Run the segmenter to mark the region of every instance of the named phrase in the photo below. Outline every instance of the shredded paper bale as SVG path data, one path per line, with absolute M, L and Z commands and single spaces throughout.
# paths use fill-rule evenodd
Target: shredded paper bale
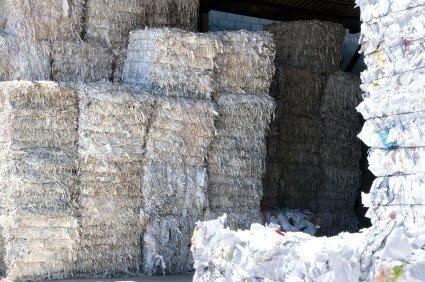
M 267 170 L 264 182 L 267 199 L 271 198 L 270 193 L 278 200 L 273 205 L 295 208 L 310 209 L 313 213 L 322 212 L 336 213 L 333 217 L 326 215 L 321 218 L 321 233 L 331 235 L 344 230 L 356 231 L 356 217 L 353 211 L 359 188 L 361 175 L 360 170 L 361 149 L 359 141 L 354 138 L 360 129 L 360 125 L 355 108 L 360 100 L 360 82 L 357 78 L 339 71 L 326 75 L 302 69 L 280 65 L 275 78 L 274 96 L 280 105 L 277 109 L 276 120 L 272 125 L 272 136 L 267 144 L 269 152 L 276 155 L 267 165 Z
M 246 32 L 246 31 L 199 34 L 176 29 L 147 29 L 131 32 L 129 46 L 123 72 L 123 82 L 144 88 L 164 91 L 171 96 L 182 96 L 209 99 L 214 93 L 217 97 L 223 93 L 258 94 L 268 94 L 274 70 L 273 62 L 274 56 L 274 45 L 270 33 Z
M 103 0 L 86 0 L 85 7 L 85 12 L 84 35 L 85 39 L 91 42 L 99 42 L 106 46 L 112 46 L 120 48 L 125 47 L 128 41 L 129 32 L 133 30 L 144 27 L 146 21 L 145 4 L 146 0 L 111 0 L 107 1 Z
M 77 136 L 77 94 L 74 89 L 51 82 L 33 83 L 25 81 L 21 82 L 0 82 L 1 110 L 1 133 L 0 166 L 2 193 L 2 224 L 5 246 L 5 254 L 4 258 L 7 278 L 14 280 L 57 278 L 66 278 L 72 275 L 77 256 L 78 244 L 78 234 L 76 212 L 73 198 L 76 192 L 77 175 L 76 148 Z
M 91 42 L 97 42 L 109 47 L 122 48 L 128 43 L 129 33 L 134 30 L 146 27 L 168 27 L 179 28 L 191 31 L 196 30 L 199 6 L 199 0 L 114 0 L 110 1 L 100 0 L 86 0 L 85 11 L 84 38 Z
M 86 82 L 86 83 L 110 79 L 113 75 L 113 62 L 114 58 L 112 53 L 107 49 L 97 45 L 93 45 L 82 41 L 55 41 L 50 44 L 51 52 L 51 59 L 52 63 L 51 70 L 53 80 L 57 81 Z
M 339 24 L 329 22 L 313 21 L 298 21 L 294 22 L 272 23 L 264 28 L 272 34 L 276 45 L 276 61 L 280 64 L 307 69 L 314 71 L 327 73 L 337 70 L 340 62 L 340 51 L 344 36 L 344 28 Z
M 196 29 L 199 11 L 200 0 L 142 0 L 145 4 L 146 14 L 146 25 L 150 27 L 174 27 L 184 29 L 190 31 L 195 31 Z
M 25 40 L 21 40 L 13 35 L 0 32 L 0 81 L 19 80 L 46 80 L 50 79 L 50 65 L 49 50 L 45 45 Z
M 195 98 L 204 98 L 208 99 L 214 91 L 214 59 L 217 53 L 217 47 L 220 43 L 215 36 L 211 36 L 207 34 L 198 34 L 177 29 L 145 29 L 131 32 L 129 45 L 123 71 L 123 82 L 129 84 L 137 86 L 147 90 L 151 89 L 164 92 L 168 95 L 173 96 L 183 96 Z
M 261 181 L 265 168 L 266 149 L 265 144 L 265 136 L 274 108 L 274 100 L 268 96 L 230 94 L 221 96 L 217 101 L 219 117 L 216 126 L 216 135 L 212 142 L 208 158 L 209 187 L 208 194 L 210 206 L 211 217 L 224 212 L 228 213 L 232 226 L 241 228 L 249 226 L 249 224 L 260 220 L 260 202 L 262 195 L 262 186 Z M 246 220 L 245 214 L 250 216 L 251 220 Z
M 0 23 L 3 23 L 3 27 L 6 32 L 16 35 L 20 38 L 26 39 L 30 37 L 36 40 L 71 40 L 78 39 L 81 33 L 82 27 L 82 19 L 84 0 L 4 0 L 0 2 Z M 0 24 L 0 30 L 3 28 Z
M 122 87 L 101 83 L 80 87 L 79 146 L 78 152 L 80 161 L 79 176 L 79 194 L 78 201 L 81 238 L 78 264 L 79 272 L 90 275 L 96 274 L 105 276 L 138 274 L 141 261 L 141 248 L 140 244 L 141 228 L 139 221 L 139 211 L 141 206 L 142 186 L 141 172 L 143 167 L 144 151 L 149 119 L 154 101 L 152 97 L 144 93 L 133 93 Z
M 275 46 L 271 34 L 264 32 L 256 32 L 239 31 L 235 32 L 221 32 L 217 33 L 221 43 L 219 51 L 215 61 L 216 73 L 217 95 L 224 93 L 268 94 L 274 72 L 274 68 L 273 59 L 274 61 Z
M 190 237 L 196 221 L 203 219 L 207 204 L 207 190 L 208 180 L 207 169 L 205 161 L 214 130 L 215 108 L 211 102 L 191 100 L 183 98 L 170 98 L 164 97 L 158 99 L 154 116 L 147 136 L 146 153 L 146 162 L 143 173 L 143 191 L 141 217 L 143 228 L 143 272 L 148 274 L 161 273 L 175 273 L 188 271 L 192 269 L 192 258 L 190 252 Z

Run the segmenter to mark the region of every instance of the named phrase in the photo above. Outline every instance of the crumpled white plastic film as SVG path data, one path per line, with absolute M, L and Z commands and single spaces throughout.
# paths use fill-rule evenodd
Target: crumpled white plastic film
M 357 0 L 363 22 L 361 42 L 368 68 L 362 75 L 363 82 L 362 86 L 364 101 L 356 108 L 367 121 L 358 137 L 371 147 L 368 160 L 370 169 L 378 178 L 374 181 L 369 194 L 362 194 L 363 205 L 369 208 L 366 216 L 371 218 L 373 226 L 356 234 L 343 233 L 331 238 L 315 238 L 305 233 L 291 232 L 294 226 L 286 224 L 289 214 L 275 215 L 266 226 L 254 224 L 250 230 L 236 231 L 224 228 L 226 217 L 211 221 L 198 223 L 192 239 L 192 250 L 195 261 L 195 281 L 229 281 L 254 280 L 277 281 L 425 281 L 425 138 L 423 133 L 425 129 L 425 39 L 425 0 Z M 294 218 L 292 222 L 309 225 Z

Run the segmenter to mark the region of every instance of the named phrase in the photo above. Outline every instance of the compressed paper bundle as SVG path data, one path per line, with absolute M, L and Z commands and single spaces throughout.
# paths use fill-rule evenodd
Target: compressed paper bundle
M 58 81 L 86 82 L 86 83 L 104 80 L 109 80 L 113 74 L 113 63 L 114 59 L 113 55 L 109 50 L 98 45 L 94 45 L 80 41 L 55 41 L 50 44 L 51 52 L 52 70 L 51 70 L 53 80 Z
M 278 186 L 268 190 L 275 194 L 278 200 L 276 204 L 293 209 L 300 208 L 310 210 L 315 213 L 321 212 L 328 213 L 332 212 L 336 215 L 332 217 L 326 215 L 322 218 L 321 232 L 330 235 L 345 230 L 355 231 L 356 219 L 353 211 L 360 184 L 361 175 L 360 168 L 361 151 L 360 142 L 354 137 L 360 129 L 360 125 L 355 108 L 360 100 L 359 79 L 340 71 L 327 75 L 281 65 L 275 78 L 277 87 L 273 89 L 277 98 L 281 104 L 275 125 L 279 137 L 274 142 L 268 144 L 268 150 L 278 155 L 273 164 L 269 164 L 266 176 L 273 177 Z M 270 181 L 264 181 L 265 185 L 270 185 Z
M 424 1 L 379 1 L 374 5 L 381 8 L 379 12 L 372 11 L 373 6 L 359 1 L 365 18 L 370 19 L 362 24 L 363 39 L 361 40 L 369 69 L 362 74 L 364 95 L 365 99 L 357 109 L 367 120 L 362 131 L 359 136 L 368 146 L 372 147 L 369 154 L 369 169 L 378 177 L 368 195 L 363 195 L 363 204 L 369 208 L 367 215 L 371 218 L 373 223 L 378 222 L 390 214 L 397 213 L 403 217 L 405 225 L 421 226 L 425 221 L 423 210 L 424 204 L 421 196 L 422 180 L 421 176 L 424 171 L 424 137 L 422 132 L 424 84 L 423 58 L 425 53 L 423 42 L 424 33 L 423 28 L 425 20 L 424 11 Z
M 266 26 L 265 29 L 274 35 L 273 36 L 276 46 L 276 63 L 323 73 L 331 72 L 338 69 L 340 58 L 340 50 L 344 35 L 344 30 L 342 26 L 336 23 L 316 21 L 297 21 L 293 22 L 275 23 Z
M 146 149 L 146 161 L 143 172 L 141 217 L 144 231 L 142 242 L 143 246 L 142 255 L 142 271 L 147 274 L 162 273 L 177 273 L 191 270 L 190 238 L 195 222 L 203 218 L 207 205 L 207 189 L 208 181 L 207 168 L 205 162 L 212 137 L 214 133 L 214 121 L 216 114 L 215 107 L 211 102 L 179 98 L 160 97 L 157 101 L 156 109 L 151 124 L 147 138 Z
M 50 66 L 49 51 L 45 45 L 36 43 L 26 40 L 19 40 L 16 36 L 0 32 L 0 57 L 2 58 L 0 61 L 0 81 L 19 80 L 46 80 L 50 78 Z
M 130 31 L 144 27 L 146 23 L 146 0 L 114 0 L 110 1 L 100 0 L 86 0 L 85 7 L 85 12 L 84 35 L 85 39 L 91 42 L 101 43 L 102 44 L 109 47 L 111 46 L 120 48 L 125 47 L 128 41 Z
M 225 216 L 215 220 L 197 223 L 194 233 L 192 249 L 195 260 L 195 270 L 194 281 L 224 280 L 231 281 L 249 280 L 253 277 L 261 280 L 288 281 L 392 281 L 396 277 L 402 281 L 422 281 L 424 276 L 425 254 L 423 236 L 424 228 L 405 228 L 401 219 L 393 220 L 387 220 L 371 228 L 356 234 L 342 233 L 337 236 L 329 238 L 325 237 L 316 238 L 304 233 L 296 232 L 283 232 L 278 225 L 272 224 L 266 227 L 254 223 L 249 230 L 234 231 L 224 227 Z
M 217 53 L 217 47 L 220 43 L 217 37 L 206 34 L 198 34 L 177 29 L 146 29 L 131 32 L 127 54 L 123 70 L 123 82 L 149 90 L 157 90 L 163 92 L 170 96 L 182 96 L 194 98 L 204 98 L 208 99 L 214 91 L 215 84 L 214 77 L 214 72 L 215 64 L 214 59 Z
M 275 48 L 271 34 L 264 32 L 260 33 L 258 32 L 236 31 L 238 32 L 222 32 L 216 33 L 222 44 L 215 62 L 216 70 L 217 95 L 224 93 L 268 94 L 274 72 L 274 66 L 273 62 L 274 58 Z
M 141 177 L 148 124 L 154 102 L 154 98 L 143 92 L 137 93 L 130 91 L 123 87 L 102 83 L 81 86 L 79 94 L 80 98 L 79 135 L 79 157 L 80 161 L 79 176 L 79 218 L 81 237 L 78 265 L 78 271 L 83 275 L 98 275 L 105 276 L 138 274 L 141 261 L 141 228 L 139 220 L 139 215 L 142 193 L 142 181 Z
M 208 191 L 210 217 L 226 212 L 229 214 L 230 221 L 234 227 L 245 227 L 254 222 L 258 222 L 260 218 L 260 202 L 262 195 L 261 179 L 265 169 L 265 158 L 266 154 L 265 141 L 265 134 L 274 109 L 274 100 L 267 95 L 262 96 L 233 94 L 231 95 L 223 95 L 217 99 L 219 117 L 216 124 L 216 135 L 212 142 L 208 157 L 209 186 Z M 251 220 L 246 220 L 247 215 Z
M 192 31 L 196 31 L 197 22 L 198 18 L 200 1 L 198 0 L 142 0 L 145 4 L 146 14 L 146 25 L 150 27 L 174 27 Z
M 0 2 L 0 22 L 3 26 L 0 24 L 0 30 L 3 29 L 7 32 L 16 35 L 20 38 L 26 39 L 31 38 L 37 40 L 71 40 L 78 39 L 81 33 L 82 27 L 82 18 L 84 1 L 79 0 L 5 0 Z
M 1 112 L 1 130 L 0 167 L 2 195 L 2 229 L 5 245 L 5 254 L 4 259 L 7 278 L 13 280 L 57 278 L 66 278 L 72 275 L 77 257 L 78 237 L 76 212 L 73 200 L 78 179 L 76 175 L 77 163 L 76 147 L 77 137 L 77 94 L 74 89 L 51 82 L 34 83 L 24 81 L 20 82 L 0 82 Z

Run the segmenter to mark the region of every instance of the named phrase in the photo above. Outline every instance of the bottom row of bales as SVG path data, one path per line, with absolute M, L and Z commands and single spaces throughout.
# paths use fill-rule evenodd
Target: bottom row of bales
M 274 108 L 273 100 L 267 96 L 239 95 L 223 95 L 214 102 L 210 101 L 167 97 L 158 92 L 154 95 L 105 82 L 88 85 L 59 84 L 52 82 L 15 82 L 0 82 L 0 161 L 1 187 L 0 202 L 3 260 L 2 268 L 9 280 L 126 275 L 184 272 L 192 268 L 190 241 L 195 222 L 225 212 L 234 214 L 234 227 L 260 220 L 261 179 L 265 155 L 264 136 Z M 231 205 L 231 199 L 239 198 L 237 205 Z

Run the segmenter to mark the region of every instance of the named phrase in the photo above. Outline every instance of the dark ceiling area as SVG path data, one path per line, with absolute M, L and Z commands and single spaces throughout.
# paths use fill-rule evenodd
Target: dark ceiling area
M 341 23 L 345 28 L 349 29 L 351 33 L 356 33 L 360 31 L 360 13 L 358 8 L 355 8 L 355 4 L 354 0 L 234 0 L 201 0 L 201 13 L 206 13 L 213 10 L 273 20 L 282 21 L 309 20 L 315 19 L 325 21 L 329 21 Z

